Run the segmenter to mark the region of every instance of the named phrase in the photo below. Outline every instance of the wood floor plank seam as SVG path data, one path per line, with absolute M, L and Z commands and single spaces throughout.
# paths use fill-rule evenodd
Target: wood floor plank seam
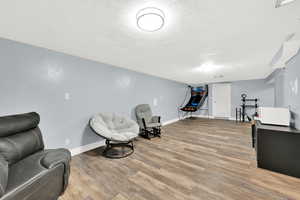
M 188 119 L 164 126 L 162 138 L 156 138 L 149 140 L 138 138 L 135 142 L 135 153 L 125 159 L 114 160 L 101 156 L 102 148 L 72 157 L 70 183 L 67 190 L 59 200 L 300 200 L 300 179 L 257 168 L 255 152 L 251 146 L 251 133 L 249 124 L 223 120 L 197 118 L 192 120 Z

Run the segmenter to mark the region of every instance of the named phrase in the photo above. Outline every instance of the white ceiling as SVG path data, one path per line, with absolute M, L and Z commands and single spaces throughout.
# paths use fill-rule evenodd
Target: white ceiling
M 165 78 L 187 83 L 196 83 L 241 80 L 266 77 L 272 70 L 269 64 L 283 42 L 287 36 L 300 30 L 300 1 L 275 9 L 273 0 L 136 0 L 9 0 L 0 0 L 0 37 L 6 38 L 105 63 Z M 153 33 L 145 32 L 137 29 L 135 15 L 139 10 L 149 6 L 153 6 L 163 10 L 166 16 L 165 25 L 162 30 Z

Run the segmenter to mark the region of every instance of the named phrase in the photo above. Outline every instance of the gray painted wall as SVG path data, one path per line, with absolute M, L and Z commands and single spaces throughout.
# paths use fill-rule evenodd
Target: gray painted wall
M 274 106 L 274 86 L 273 84 L 269 84 L 263 79 L 258 79 L 260 80 L 256 80 L 236 81 L 231 83 L 231 117 L 235 119 L 235 109 L 236 107 L 240 107 L 241 103 L 241 96 L 242 92 L 247 94 L 249 98 L 259 98 L 259 105 L 262 106 Z M 213 100 L 212 93 L 212 84 L 209 84 L 209 95 L 208 99 L 206 103 L 203 107 L 206 107 L 207 102 L 208 104 L 209 112 L 209 116 L 212 116 L 212 105 L 213 107 L 212 98 Z M 207 111 L 201 110 L 196 114 L 203 115 L 207 115 Z M 248 114 L 254 113 L 254 109 L 250 109 Z
M 241 104 L 241 96 L 242 92 L 247 94 L 247 98 L 258 98 L 259 100 L 259 106 L 272 107 L 274 106 L 274 85 L 272 84 L 267 84 L 264 79 L 260 79 L 258 80 L 252 80 L 240 81 L 232 82 L 232 96 L 231 94 L 232 109 L 231 113 L 232 117 L 235 117 L 235 108 L 240 106 Z M 254 114 L 254 109 L 250 109 L 248 114 Z
M 290 108 L 290 109 L 292 113 L 292 126 L 294 126 L 300 130 L 300 84 L 300 52 L 288 63 L 286 68 L 277 73 L 275 80 L 275 105 L 278 107 L 285 107 Z
M 275 82 L 274 80 L 275 94 L 275 107 L 288 107 L 285 105 L 287 105 L 285 101 L 288 100 L 285 97 L 287 94 L 285 87 L 288 86 L 284 84 L 285 79 L 285 75 L 284 70 L 280 69 L 282 70 L 278 70 L 276 74 L 274 76 Z
M 162 115 L 162 120 L 165 121 L 177 118 L 177 106 L 183 101 L 185 90 L 185 85 L 183 84 L 138 73 L 60 53 L 7 40 L 0 39 L 0 90 L 1 94 L 0 103 L 0 115 L 12 114 L 25 112 L 36 111 L 41 114 L 41 124 L 40 124 L 47 147 L 52 148 L 60 147 L 73 148 L 102 140 L 93 133 L 87 125 L 90 117 L 96 113 L 101 112 L 114 112 L 130 116 L 134 119 L 133 108 L 138 104 L 143 103 L 147 103 L 151 105 L 155 114 Z

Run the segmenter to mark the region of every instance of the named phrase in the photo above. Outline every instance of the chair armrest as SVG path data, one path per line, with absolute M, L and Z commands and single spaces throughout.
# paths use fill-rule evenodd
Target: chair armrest
M 147 124 L 144 118 L 142 118 L 143 127 L 146 129 L 147 128 Z
M 4 157 L 0 155 L 0 197 L 2 197 L 5 193 L 7 187 L 8 179 L 8 163 L 4 158 Z
M 50 169 L 58 165 L 58 164 L 62 164 L 69 165 L 71 159 L 71 155 L 69 151 L 66 149 L 58 149 L 54 150 L 49 150 L 49 152 L 47 152 L 42 160 L 42 165 L 47 168 Z
M 55 150 L 49 150 L 45 155 L 41 161 L 41 163 L 45 168 L 50 169 L 56 167 L 56 166 L 61 164 L 64 165 L 65 172 L 64 175 L 64 186 L 63 190 L 64 192 L 68 185 L 68 183 L 70 172 L 70 168 L 71 154 L 69 150 L 65 149 L 57 149 Z
M 151 119 L 152 122 L 156 123 L 160 123 L 161 119 L 161 117 L 159 116 L 153 116 Z

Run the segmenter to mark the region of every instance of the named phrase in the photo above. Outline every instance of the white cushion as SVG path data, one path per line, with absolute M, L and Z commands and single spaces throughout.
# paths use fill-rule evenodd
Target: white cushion
M 100 113 L 91 118 L 90 123 L 91 128 L 99 135 L 107 139 L 114 141 L 126 142 L 131 140 L 138 136 L 139 132 L 139 128 L 138 124 L 134 121 L 126 117 L 110 113 Z

